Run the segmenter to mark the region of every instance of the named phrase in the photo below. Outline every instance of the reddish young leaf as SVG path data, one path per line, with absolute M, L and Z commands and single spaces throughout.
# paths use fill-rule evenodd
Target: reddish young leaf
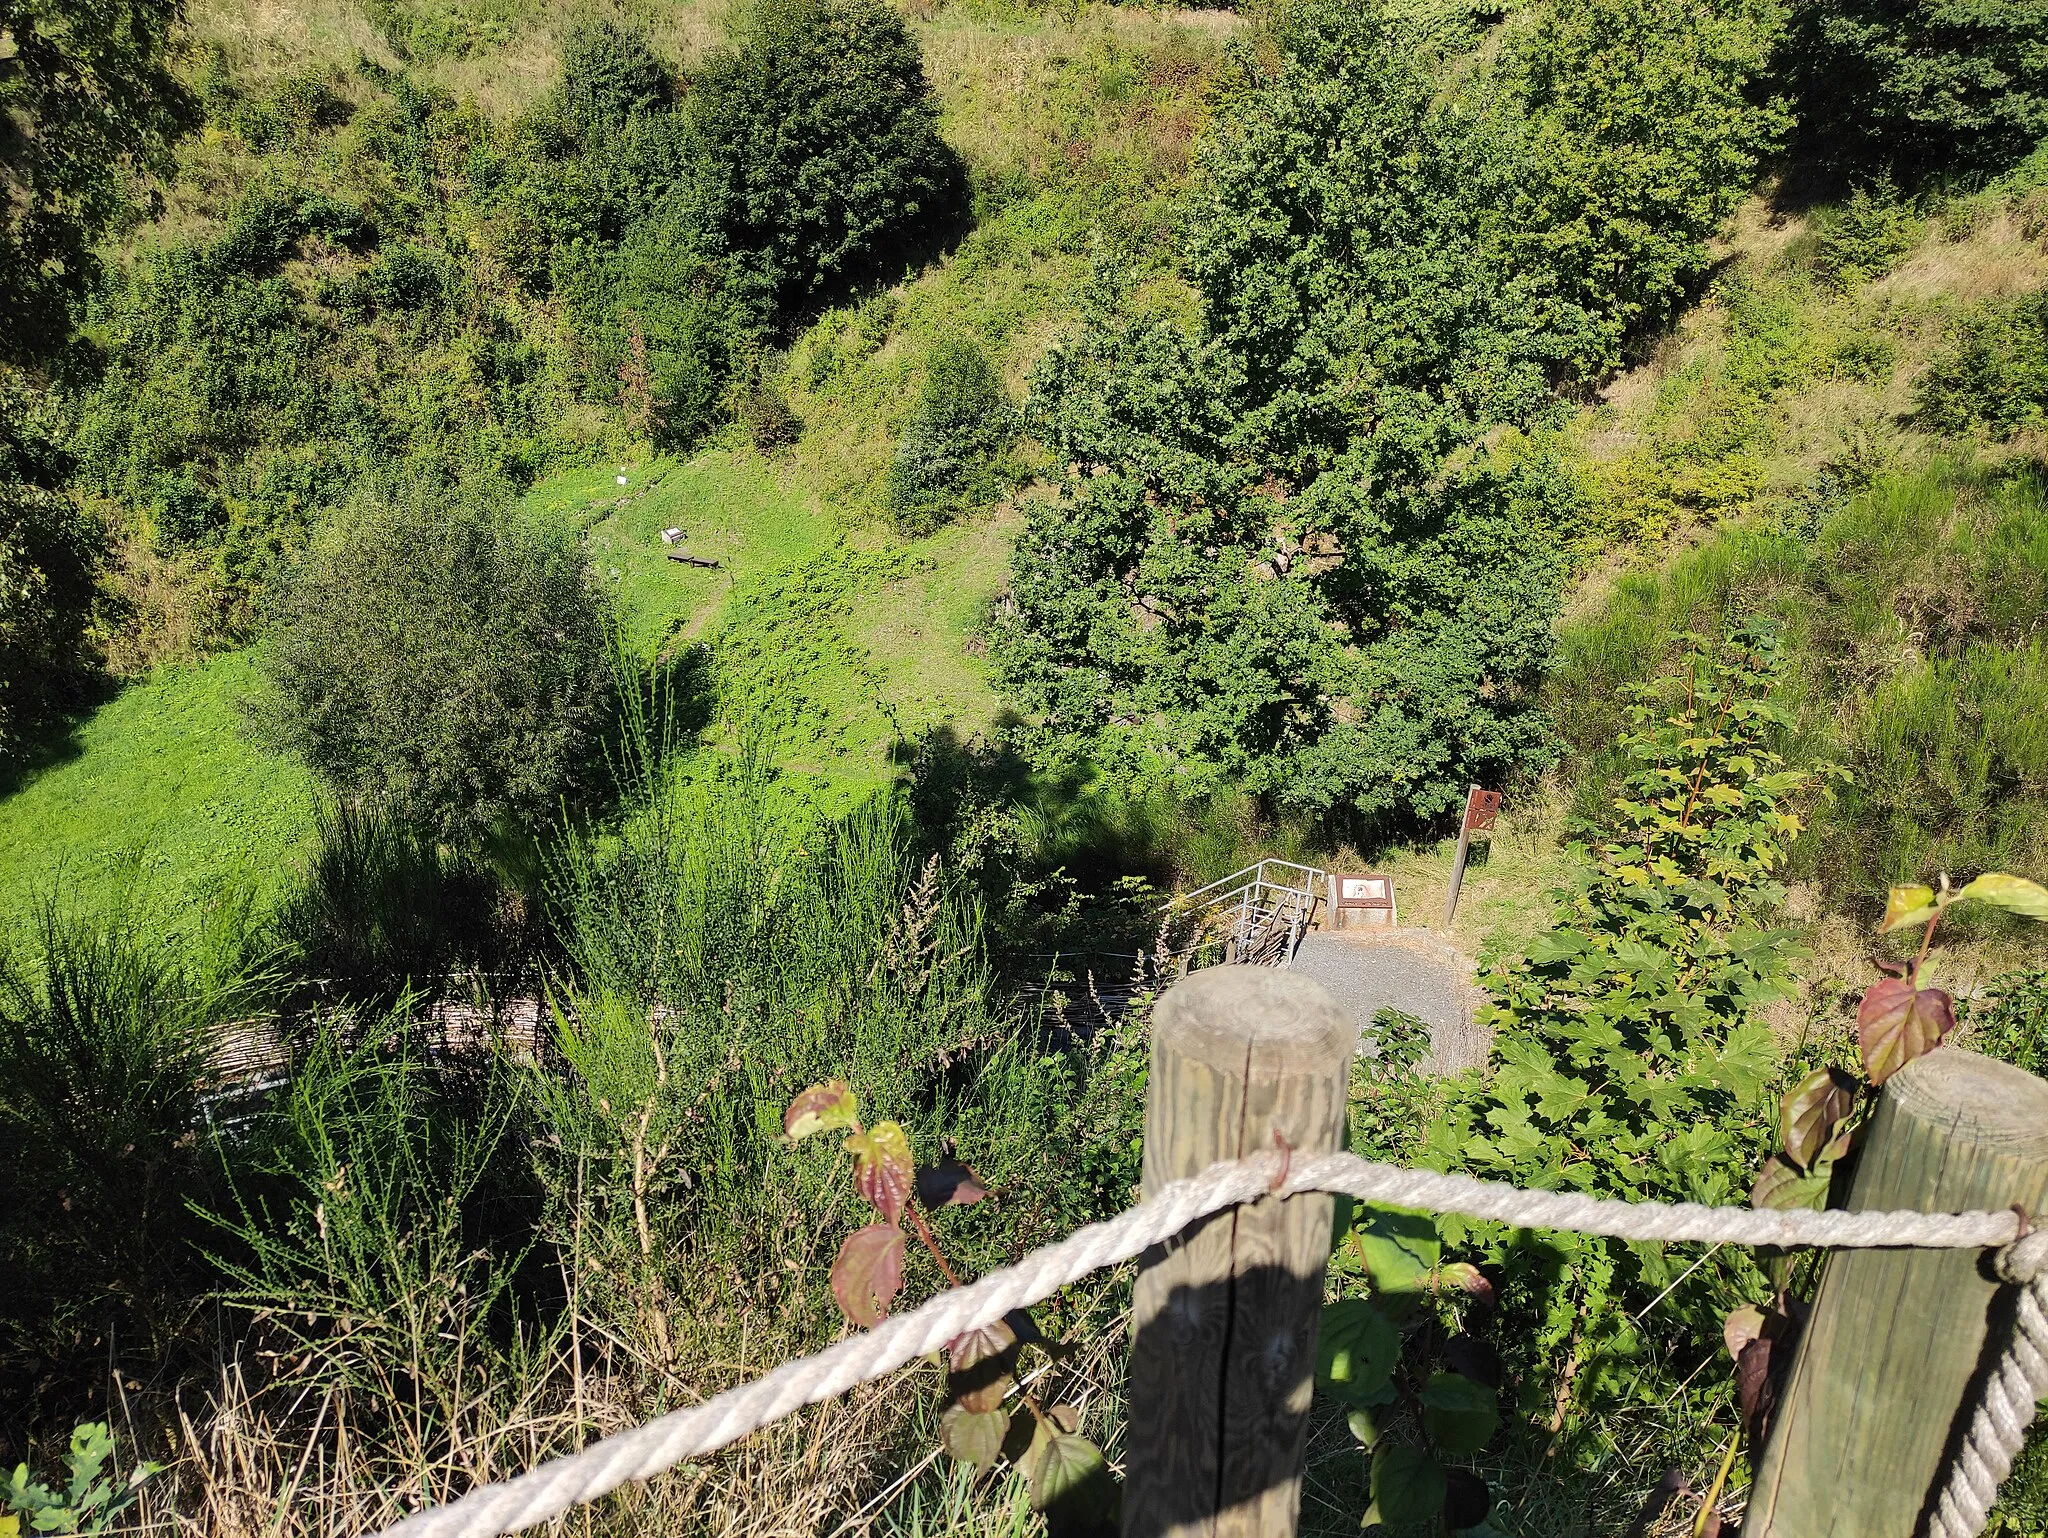
M 1782 1101 L 1779 1130 L 1784 1158 L 1803 1173 L 1813 1169 L 1854 1109 L 1858 1083 L 1852 1076 L 1834 1067 L 1822 1067 L 1806 1075 Z
M 1747 1305 L 1730 1312 L 1724 1324 L 1724 1343 L 1732 1360 L 1739 1361 L 1745 1347 L 1764 1333 L 1766 1322 L 1763 1311 L 1752 1305 Z
M 999 1321 L 961 1335 L 948 1344 L 948 1391 L 959 1404 L 974 1412 L 992 1411 L 1001 1404 L 1014 1381 L 1017 1339 L 1015 1333 L 1006 1323 Z
M 1771 1374 L 1773 1339 L 1767 1332 L 1746 1343 L 1736 1364 L 1736 1383 L 1739 1407 L 1753 1446 L 1763 1446 L 1763 1432 L 1775 1403 Z
M 830 1284 L 836 1300 L 849 1319 L 864 1327 L 873 1327 L 887 1315 L 889 1305 L 901 1287 L 905 1237 L 893 1223 L 868 1225 L 846 1236 L 831 1271 Z
M 907 1136 L 898 1123 L 884 1120 L 867 1131 L 850 1135 L 844 1146 L 856 1159 L 855 1180 L 858 1193 L 876 1207 L 891 1224 L 898 1222 L 913 1181 L 914 1162 Z
M 949 1158 L 917 1172 L 916 1187 L 918 1202 L 928 1209 L 951 1205 L 970 1205 L 978 1202 L 990 1194 L 970 1168 L 956 1160 Z
M 964 1371 L 982 1360 L 1002 1355 L 1018 1343 L 1018 1335 L 1006 1318 L 964 1333 L 947 1344 L 948 1366 L 954 1372 Z
M 1881 1084 L 1899 1069 L 1940 1044 L 1956 1025 L 1951 996 L 1939 988 L 1919 988 L 1906 977 L 1888 977 L 1873 985 L 1865 996 L 1858 1013 L 1858 1038 L 1868 1078 L 1873 1085 Z
M 785 1115 L 785 1134 L 794 1142 L 816 1133 L 851 1127 L 857 1123 L 857 1099 L 846 1082 L 836 1080 L 806 1089 L 792 1101 Z
M 1495 1300 L 1494 1286 L 1477 1267 L 1468 1263 L 1458 1262 L 1442 1266 L 1438 1273 L 1439 1284 L 1462 1293 L 1481 1309 L 1491 1308 Z

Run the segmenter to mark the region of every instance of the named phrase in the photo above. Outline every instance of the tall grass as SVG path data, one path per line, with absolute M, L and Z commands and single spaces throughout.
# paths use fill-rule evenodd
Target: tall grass
M 430 835 L 353 801 L 322 806 L 316 810 L 316 847 L 270 920 L 304 992 L 314 996 L 389 1003 L 408 989 L 433 990 L 443 987 L 450 972 L 462 968 L 496 971 L 523 961 L 524 939 L 517 918 L 507 913 L 505 886 L 484 862 L 445 850 Z
M 546 992 L 547 1036 L 531 1054 L 497 1043 L 425 1049 L 419 995 L 311 1011 L 285 1088 L 200 1144 L 219 1176 L 206 1193 L 205 1273 L 187 1276 L 186 1303 L 214 1302 L 194 1324 L 186 1369 L 134 1409 L 143 1453 L 175 1463 L 151 1495 L 153 1517 L 227 1533 L 351 1533 L 707 1395 L 824 1344 L 843 1328 L 824 1282 L 841 1235 L 862 1221 L 836 1148 L 781 1141 L 782 1108 L 809 1081 L 847 1077 L 870 1117 L 902 1120 L 922 1161 L 957 1148 L 999 1199 L 932 1217 L 955 1267 L 977 1273 L 1127 1200 L 1134 1180 L 1138 1050 L 1126 1032 L 1059 1042 L 1003 1003 L 988 962 L 980 904 L 935 858 L 914 848 L 902 798 L 887 794 L 836 818 L 817 811 L 748 755 L 692 779 L 647 734 L 652 717 L 628 736 L 623 811 L 607 826 L 562 830 L 546 889 L 560 951 Z M 687 1527 L 725 1533 L 882 1527 L 1018 1525 L 1008 1486 L 965 1483 L 933 1457 L 937 1376 L 916 1371 L 780 1426 L 744 1448 L 597 1509 L 591 1532 Z M 379 861 L 417 872 L 427 853 L 364 825 L 322 879 L 327 890 L 380 889 Z M 1114 1320 L 1123 1300 L 1113 1279 L 1051 1309 L 1048 1323 Z M 1108 1329 L 1080 1363 L 1096 1419 L 1105 1417 L 1115 1386 Z M 944 1284 L 928 1256 L 911 1258 L 908 1304 Z
M 23 1415 L 0 1416 L 0 1441 L 10 1441 L 34 1420 L 34 1404 L 46 1392 L 58 1398 L 104 1378 L 108 1360 L 155 1360 L 171 1349 L 193 1315 L 204 1279 L 189 1206 L 207 1187 L 201 1094 L 216 1037 L 227 1022 L 260 1006 L 266 981 L 240 909 L 214 913 L 193 940 L 172 942 L 137 927 L 107 927 L 63 914 L 52 903 L 42 908 L 29 945 L 12 955 L 0 950 L 0 1168 L 6 1171 L 0 1221 L 0 1375 L 24 1395 Z

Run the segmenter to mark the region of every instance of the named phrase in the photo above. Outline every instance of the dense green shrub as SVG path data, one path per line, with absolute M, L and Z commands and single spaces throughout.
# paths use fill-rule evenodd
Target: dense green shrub
M 767 313 L 794 314 L 871 280 L 898 278 L 913 258 L 950 233 L 965 208 L 964 167 L 941 138 L 917 43 L 898 13 L 880 0 L 757 0 L 738 11 L 729 43 L 713 51 L 693 77 L 686 106 L 698 181 L 688 194 L 698 216 L 734 256 L 749 295 Z
M 2048 129 L 2048 17 L 2035 5 L 1975 4 L 1965 0 L 1804 0 L 1792 6 L 1785 70 L 1796 96 L 1803 132 L 1814 151 L 1848 167 L 1889 168 L 1908 181 L 1946 171 L 1994 170 L 2026 154 Z
M 1499 60 L 1439 67 L 1400 18 L 1374 9 L 1305 4 L 1280 13 L 1277 59 L 1249 48 L 1189 191 L 1180 266 L 1201 297 L 1197 324 L 1132 314 L 1105 273 L 1079 333 L 1049 353 L 1034 380 L 1034 425 L 1061 470 L 1059 501 L 1034 507 L 995 628 L 1004 680 L 1055 737 L 1099 755 L 1163 758 L 1196 782 L 1219 769 L 1272 799 L 1379 831 L 1448 812 L 1472 778 L 1495 781 L 1543 761 L 1547 739 L 1530 694 L 1545 665 L 1566 550 L 1588 518 L 1581 491 L 1545 453 L 1495 428 L 1544 420 L 1558 385 L 1611 367 L 1628 332 L 1661 316 L 1705 265 L 1705 239 L 1741 191 L 1778 118 L 1743 95 L 1768 45 L 1773 12 L 1587 0 L 1563 6 Z
M 587 139 L 623 128 L 630 119 L 647 116 L 671 104 L 674 86 L 668 71 L 639 34 L 606 19 L 573 25 L 563 37 L 560 50 L 562 74 L 561 99 L 568 122 Z
M 1571 366 L 1588 373 L 1616 365 L 1629 333 L 1669 317 L 1705 266 L 1705 246 L 1748 187 L 1757 164 L 1774 149 L 1790 121 L 1781 101 L 1760 101 L 1752 85 L 1765 70 L 1784 18 L 1780 0 L 1723 0 L 1702 6 L 1681 0 L 1576 0 L 1544 8 L 1533 36 L 1512 51 L 1508 68 L 1526 95 L 1528 146 L 1522 157 L 1506 242 L 1513 264 L 1530 272 L 1532 302 L 1572 348 Z
M 59 490 L 66 466 L 53 441 L 48 402 L 11 371 L 0 368 L 0 763 L 15 754 L 25 730 L 71 700 L 87 668 L 84 641 L 97 555 L 95 535 L 72 500 Z
M 1856 186 L 1844 201 L 1817 210 L 1813 217 L 1811 266 L 1825 283 L 1845 289 L 1884 275 L 1919 241 L 1925 224 L 1899 196 L 1888 177 L 1881 177 L 1875 184 Z
M 1013 444 L 1018 428 L 1015 410 L 987 354 L 969 338 L 954 335 L 943 338 L 926 353 L 924 378 L 892 464 L 889 479 L 889 504 L 899 530 L 913 534 L 926 534 L 959 510 L 991 502 L 999 492 L 998 460 Z
M 263 657 L 271 691 L 258 707 L 257 722 L 268 741 L 298 754 L 340 794 L 362 798 L 463 845 L 473 845 L 503 822 L 539 823 L 589 773 L 612 689 L 603 608 L 575 539 L 517 508 L 501 488 L 473 483 L 450 493 L 411 484 L 358 507 L 333 537 L 314 549 L 274 607 Z
M 120 0 L 84 7 L 54 0 L 10 4 L 5 15 L 8 52 L 0 77 L 0 183 L 7 191 L 0 213 L 0 361 L 20 363 L 47 359 L 69 336 L 72 308 L 89 290 L 99 271 L 94 246 L 112 224 L 135 213 L 133 177 L 166 168 L 170 141 L 192 121 L 193 98 L 169 67 L 172 38 L 184 10 L 178 0 Z
M 1981 426 L 2001 440 L 2040 422 L 2048 406 L 2048 290 L 2008 299 L 1990 301 L 1958 317 L 1942 347 L 1931 360 L 1916 386 L 1919 418 L 1935 431 L 1959 436 Z

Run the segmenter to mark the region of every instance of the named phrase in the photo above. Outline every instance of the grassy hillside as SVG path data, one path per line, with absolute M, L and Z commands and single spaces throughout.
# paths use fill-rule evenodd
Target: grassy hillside
M 98 910 L 135 905 L 183 926 L 181 910 L 198 900 L 247 888 L 263 898 L 275 893 L 310 839 L 315 786 L 298 763 L 257 752 L 238 729 L 238 702 L 256 683 L 252 657 L 242 653 L 169 669 L 148 682 L 125 690 L 81 725 L 57 762 L 42 769 L 0 800 L 0 923 L 13 928 L 42 897 L 60 890 L 67 901 Z
M 1573 752 L 1581 810 L 1595 804 L 1608 777 L 1625 684 L 1651 675 L 1679 631 L 1711 628 L 1729 614 L 1760 611 L 1778 618 L 1797 661 L 1792 695 L 1803 756 L 1835 759 L 1850 777 L 1801 858 L 1832 904 L 1862 911 L 1890 881 L 1991 868 L 2048 872 L 2048 766 L 2040 618 L 2048 609 L 2048 521 L 2039 469 L 2039 410 L 2018 382 L 1963 388 L 1944 383 L 1961 370 L 2016 366 L 1981 337 L 2048 283 L 2033 164 L 1975 195 L 1919 207 L 1869 197 L 1775 218 L 1762 201 L 1745 211 L 1712 294 L 1648 365 L 1621 380 L 1574 429 L 1581 470 L 1606 541 L 1561 630 L 1561 666 L 1550 684 L 1551 707 Z
M 706 714 L 747 717 L 788 769 L 843 794 L 891 775 L 898 742 L 942 721 L 969 737 L 997 711 L 974 632 L 1002 577 L 1015 516 L 996 508 L 920 541 L 899 541 L 888 525 L 885 478 L 930 348 L 946 337 L 971 335 L 1020 397 L 1029 367 L 1072 312 L 1092 241 L 1103 235 L 1140 252 L 1160 237 L 1230 17 L 1221 13 L 1150 14 L 1087 6 L 1070 14 L 948 11 L 917 26 L 947 136 L 967 159 L 979 219 L 956 248 L 902 284 L 823 314 L 799 332 L 777 370 L 803 430 L 794 445 L 762 452 L 736 427 L 687 460 L 658 454 L 589 405 L 562 415 L 545 456 L 586 463 L 542 477 L 526 501 L 582 531 L 632 651 L 650 662 L 703 642 L 719 661 Z M 238 735 L 233 699 L 254 677 L 248 657 L 184 665 L 244 631 L 203 553 L 160 554 L 149 505 L 107 514 L 142 521 L 114 567 L 129 618 L 113 652 L 134 677 L 120 697 L 54 741 L 23 787 L 0 801 L 10 839 L 0 883 L 0 922 L 60 881 L 77 902 L 102 904 L 131 867 L 170 893 L 206 886 L 249 861 L 267 891 L 306 835 L 310 787 L 299 772 L 257 755 Z M 291 100 L 292 80 L 324 79 L 348 98 L 358 59 L 409 72 L 498 121 L 531 109 L 557 79 L 559 39 L 580 16 L 540 7 L 263 6 L 215 1 L 193 9 L 195 36 L 243 101 Z M 163 218 L 137 233 L 135 251 L 218 236 L 249 178 L 284 163 L 313 178 L 343 148 L 340 128 L 258 151 L 239 129 L 211 126 L 185 145 Z M 712 7 L 626 8 L 672 64 L 693 63 L 716 33 Z M 561 317 L 514 296 L 505 301 L 528 337 L 553 336 Z M 671 563 L 659 534 L 672 526 L 716 571 Z M 330 253 L 283 278 L 311 292 L 343 255 Z M 189 758 L 214 768 L 167 794 L 163 767 Z M 138 829 L 166 830 L 138 867 Z

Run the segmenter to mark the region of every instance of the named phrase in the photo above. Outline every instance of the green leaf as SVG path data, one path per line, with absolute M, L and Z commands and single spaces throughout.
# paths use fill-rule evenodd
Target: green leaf
M 799 1141 L 816 1133 L 852 1127 L 857 1124 L 858 1100 L 846 1082 L 835 1080 L 805 1090 L 792 1101 L 784 1116 L 784 1134 L 793 1141 Z
M 1869 988 L 1858 1011 L 1857 1034 L 1867 1075 L 1872 1085 L 1880 1085 L 1902 1067 L 1940 1044 L 1956 1025 L 1951 995 L 1938 988 L 1918 988 L 1910 978 L 1888 976 Z
M 1010 1426 L 1010 1414 L 997 1408 L 977 1413 L 957 1404 L 947 1408 L 942 1414 L 940 1424 L 940 1442 L 946 1452 L 956 1460 L 982 1469 L 991 1466 L 1000 1454 Z
M 1365 1203 L 1356 1227 L 1364 1260 L 1376 1288 L 1396 1292 L 1420 1290 L 1441 1258 L 1441 1246 L 1433 1217 L 1427 1213 Z
M 1344 1299 L 1323 1307 L 1318 1338 L 1316 1379 L 1318 1387 L 1343 1402 L 1358 1407 L 1378 1403 L 1399 1358 L 1401 1342 L 1396 1328 L 1372 1302 L 1362 1299 Z
M 1750 1198 L 1752 1207 L 1771 1210 L 1820 1209 L 1825 1205 L 1832 1178 L 1832 1168 L 1825 1164 L 1804 1175 L 1779 1156 L 1774 1155 L 1765 1162 L 1752 1189 Z
M 880 1223 L 857 1229 L 845 1238 L 830 1273 L 831 1290 L 845 1315 L 854 1323 L 871 1328 L 887 1315 L 889 1305 L 901 1287 L 905 1239 L 901 1230 L 892 1223 Z
M 1433 1458 L 1413 1447 L 1395 1442 L 1381 1445 L 1373 1456 L 1370 1488 L 1372 1500 L 1362 1524 L 1368 1528 L 1377 1525 L 1401 1526 L 1433 1520 L 1442 1510 L 1447 1483 L 1444 1469 Z
M 1853 1111 L 1860 1086 L 1852 1076 L 1834 1067 L 1821 1067 L 1806 1075 L 1781 1102 L 1780 1129 L 1781 1148 L 1787 1161 L 1803 1173 L 1811 1169 L 1834 1140 Z
M 855 1133 L 846 1140 L 845 1150 L 856 1158 L 855 1183 L 860 1195 L 874 1205 L 892 1225 L 898 1221 L 914 1180 L 914 1161 L 907 1135 L 897 1122 L 884 1120 L 865 1132 Z
M 1456 1455 L 1468 1455 L 1479 1451 L 1492 1436 L 1499 1425 L 1498 1394 L 1485 1385 L 1455 1373 L 1436 1372 L 1421 1391 L 1424 1428 L 1443 1451 Z
M 1877 931 L 1881 934 L 1924 923 L 1938 912 L 1933 889 L 1920 885 L 1891 887 L 1888 897 L 1886 910 Z
M 1347 1426 L 1354 1438 L 1369 1452 L 1375 1447 L 1379 1438 L 1379 1430 L 1368 1408 L 1353 1408 L 1347 1415 Z
M 1101 1451 L 1088 1438 L 1069 1432 L 1058 1432 L 1035 1439 L 1024 1468 L 1033 1508 L 1044 1514 L 1050 1538 L 1092 1538 L 1117 1532 L 1118 1491 Z
M 2039 921 L 2048 922 L 2048 889 L 2033 881 L 2003 873 L 1992 872 L 1981 875 L 1954 894 L 1953 901 L 1968 899 L 1985 902 L 2009 912 Z

